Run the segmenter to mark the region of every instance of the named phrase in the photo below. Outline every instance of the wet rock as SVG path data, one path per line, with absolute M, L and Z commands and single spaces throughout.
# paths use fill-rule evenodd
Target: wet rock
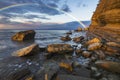
M 75 29 L 75 32 L 81 32 L 82 30 L 82 28 L 78 27 L 76 31 Z
M 102 77 L 102 73 L 99 71 L 98 70 L 96 67 L 91 67 L 91 72 L 92 70 L 91 75 L 91 77 L 98 79 L 100 79 Z
M 96 50 L 94 51 L 98 56 L 100 60 L 101 60 L 105 59 L 106 56 L 105 55 L 101 50 Z
M 35 35 L 35 31 L 33 30 L 29 30 L 27 31 L 23 31 L 19 32 L 12 36 L 12 40 L 17 41 L 21 41 L 30 40 L 34 40 Z
M 120 63 L 116 62 L 108 61 L 98 61 L 94 63 L 97 65 L 97 66 L 109 71 L 114 72 L 120 73 Z
M 70 38 L 68 34 L 67 36 L 63 37 L 61 37 L 61 40 L 64 41 L 68 41 L 72 40 L 71 37 Z
M 72 53 L 73 51 L 73 49 L 71 45 L 67 44 L 51 44 L 49 45 L 48 45 L 47 49 L 48 53 L 52 53 L 61 54 Z
M 108 80 L 120 80 L 120 76 L 115 74 L 111 74 L 107 76 L 108 78 Z
M 82 36 L 78 37 L 73 38 L 73 41 L 77 43 L 83 42 L 81 41 L 84 40 L 84 37 Z
M 15 70 L 11 68 L 9 69 L 10 68 L 6 69 L 2 69 L 0 72 L 0 80 L 24 80 L 26 76 L 30 75 L 31 73 L 29 69 L 24 67 L 25 68 L 19 68 Z
M 91 70 L 90 70 L 83 66 L 79 67 L 74 68 L 73 72 L 71 73 L 74 75 L 80 76 L 83 77 L 90 78 L 91 76 Z
M 83 56 L 86 58 L 90 58 L 92 54 L 91 53 L 87 51 L 83 51 L 82 53 L 82 57 Z
M 86 42 L 86 45 L 89 45 L 93 43 L 100 43 L 102 41 L 98 38 L 94 38 Z
M 75 61 L 72 63 L 72 67 L 74 68 L 79 67 L 80 68 L 82 66 L 79 62 Z
M 72 65 L 68 63 L 61 62 L 59 65 L 61 68 L 64 68 L 68 70 L 69 71 L 73 71 Z
M 88 46 L 88 50 L 93 51 L 101 48 L 102 44 L 100 43 L 93 43 Z
M 65 34 L 71 35 L 72 33 L 72 31 L 70 31 Z
M 88 31 L 89 29 L 89 27 L 83 29 L 84 31 Z
M 60 74 L 62 75 L 58 75 L 56 79 L 57 80 L 94 80 L 94 79 L 82 77 L 81 76 L 69 75 L 64 75 Z
M 39 52 L 39 46 L 37 44 L 33 44 L 29 46 L 16 51 L 12 53 L 12 56 L 16 56 L 20 57 L 30 55 L 35 54 Z
M 115 42 L 107 42 L 106 44 L 107 46 L 116 47 L 120 47 L 120 44 L 119 44 Z
M 74 51 L 76 52 L 75 53 L 79 56 L 82 54 L 83 50 L 79 49 L 78 49 Z

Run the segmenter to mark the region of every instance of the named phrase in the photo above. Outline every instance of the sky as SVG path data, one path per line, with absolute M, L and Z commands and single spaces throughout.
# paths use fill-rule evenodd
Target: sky
M 98 3 L 98 0 L 0 0 L 0 29 L 18 28 L 23 28 L 29 26 L 30 29 L 32 27 L 37 28 L 39 25 L 39 27 L 45 24 L 61 24 L 74 21 L 77 21 L 81 23 L 81 21 L 86 21 L 91 20 L 92 15 L 95 10 Z

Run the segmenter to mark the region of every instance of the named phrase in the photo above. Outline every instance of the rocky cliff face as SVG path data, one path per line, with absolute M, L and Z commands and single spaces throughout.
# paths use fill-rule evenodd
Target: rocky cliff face
M 120 0 L 100 0 L 95 12 L 94 13 L 93 17 L 92 18 L 92 22 L 90 26 L 90 32 L 94 33 L 94 34 L 107 40 L 110 41 L 120 42 Z

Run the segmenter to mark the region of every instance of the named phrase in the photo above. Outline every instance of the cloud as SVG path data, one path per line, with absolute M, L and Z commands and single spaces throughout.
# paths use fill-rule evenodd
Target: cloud
M 61 10 L 65 11 L 66 12 L 71 12 L 70 7 L 69 9 L 68 4 L 67 6 L 66 4 L 62 6 Z

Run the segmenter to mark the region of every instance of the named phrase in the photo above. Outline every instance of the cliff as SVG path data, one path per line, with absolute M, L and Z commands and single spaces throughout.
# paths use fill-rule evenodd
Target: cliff
M 97 36 L 107 40 L 107 41 L 111 41 L 120 42 L 120 0 L 100 0 L 95 12 L 94 13 L 92 18 L 92 22 L 90 26 L 90 30 L 89 31 Z

